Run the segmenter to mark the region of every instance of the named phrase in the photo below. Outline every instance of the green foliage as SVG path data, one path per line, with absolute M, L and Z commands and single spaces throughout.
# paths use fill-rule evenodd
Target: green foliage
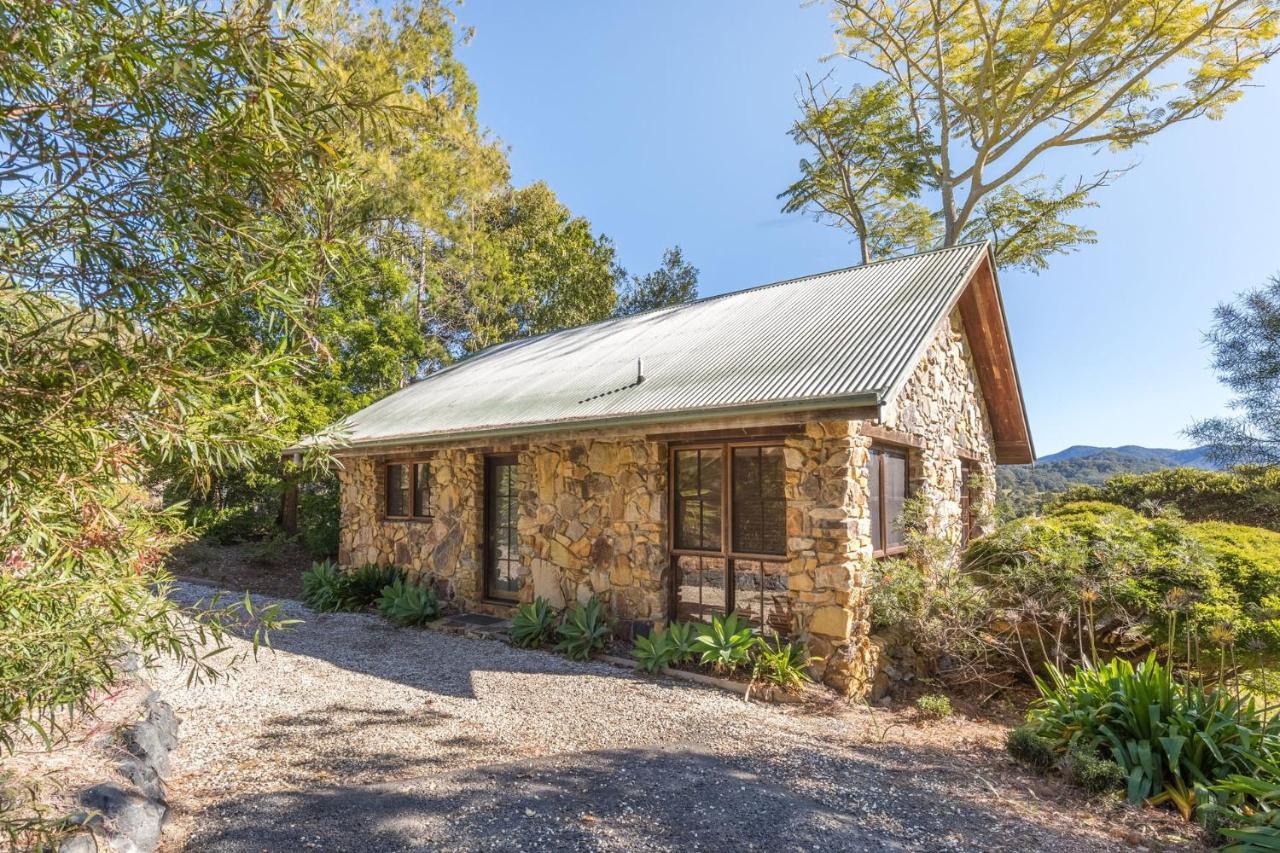
M 1038 734 L 1037 728 L 1032 725 L 1024 725 L 1009 731 L 1006 740 L 1006 749 L 1013 758 L 1039 772 L 1046 772 L 1054 766 L 1058 759 L 1052 742 Z
M 934 239 L 936 224 L 927 210 L 913 200 L 923 190 L 928 170 L 927 155 L 894 86 L 883 82 L 869 87 L 855 86 L 845 96 L 807 78 L 798 102 L 803 114 L 789 132 L 795 142 L 809 150 L 810 156 L 800 160 L 801 177 L 778 197 L 784 200 L 783 212 L 810 212 L 816 219 L 851 231 L 857 240 L 863 263 L 903 251 L 928 249 Z
M 636 636 L 631 654 L 637 661 L 641 669 L 649 673 L 655 673 L 670 665 L 673 661 L 674 655 L 674 650 L 670 642 L 668 632 L 663 629 L 656 629 L 646 636 Z
M 870 600 L 873 626 L 896 642 L 909 646 L 924 659 L 947 667 L 946 676 L 969 673 L 983 663 L 988 651 L 983 639 L 989 614 L 985 591 L 967 574 L 959 571 L 958 548 L 953 542 L 931 531 L 929 522 L 932 509 L 924 495 L 916 495 L 907 501 L 900 516 L 907 552 L 904 557 L 878 560 L 872 565 Z
M 1101 795 L 1124 789 L 1127 782 L 1127 775 L 1124 768 L 1112 760 L 1100 757 L 1092 746 L 1078 745 L 1069 748 L 1059 763 L 1059 768 L 1069 782 L 1093 795 Z
M 384 587 L 376 603 L 381 614 L 398 627 L 410 627 L 421 626 L 439 618 L 440 608 L 435 592 L 429 585 L 413 583 L 402 577 L 396 577 L 393 581 Z
M 351 609 L 350 581 L 352 576 L 342 572 L 334 561 L 325 560 L 313 564 L 311 568 L 302 574 L 302 600 L 308 607 L 318 612 L 333 612 Z
M 566 610 L 556 632 L 560 639 L 555 647 L 556 651 L 562 653 L 575 660 L 586 660 L 607 646 L 612 634 L 612 624 L 606 615 L 601 601 L 593 595 L 585 604 L 577 603 Z
M 667 642 L 671 652 L 671 662 L 675 664 L 683 664 L 692 661 L 698 653 L 696 642 L 700 627 L 690 622 L 672 622 L 668 627 L 666 632 Z
M 1276 469 L 1280 466 L 1280 424 L 1277 419 L 1280 396 L 1280 342 L 1275 331 L 1280 327 L 1280 275 L 1274 275 L 1265 287 L 1240 294 L 1234 302 L 1219 304 L 1215 310 L 1215 324 L 1207 339 L 1213 350 L 1213 366 L 1218 377 L 1234 394 L 1230 406 L 1239 414 L 1234 417 L 1219 417 L 1197 422 L 1189 432 L 1192 437 L 1208 446 L 1210 458 L 1220 464 L 1251 464 Z
M 1210 689 L 1179 680 L 1152 655 L 1137 666 L 1118 658 L 1096 666 L 1079 666 L 1071 677 L 1050 665 L 1048 681 L 1036 679 L 1040 695 L 1028 711 L 1029 724 L 1037 735 L 1048 740 L 1057 753 L 1072 749 L 1106 751 L 1125 771 L 1127 796 L 1131 802 L 1171 803 L 1188 820 L 1209 796 L 1209 787 L 1234 775 L 1259 775 L 1280 760 L 1280 719 L 1269 718 L 1250 700 L 1241 700 L 1226 690 Z
M 1039 461 L 1033 465 L 1007 465 L 997 467 L 996 474 L 1000 508 L 1004 518 L 1012 518 L 1040 512 L 1048 505 L 1065 500 L 1108 500 L 1087 488 L 1071 492 L 1071 497 L 1063 499 L 1061 495 L 1077 487 L 1098 486 L 1119 475 L 1139 475 L 1170 469 L 1176 462 L 1154 454 L 1146 454 L 1118 449 L 1101 448 L 1097 451 L 1070 458 Z M 1109 500 L 1138 510 L 1140 503 L 1128 504 L 1123 501 Z M 1177 469 L 1192 471 L 1200 469 Z
M 1220 834 L 1231 841 L 1220 849 L 1225 853 L 1258 853 L 1280 849 L 1280 768 L 1268 767 L 1261 773 L 1251 776 L 1233 775 L 1210 787 L 1217 800 L 1207 816 L 1227 824 Z
M 342 609 L 357 610 L 363 609 L 378 602 L 387 587 L 404 579 L 404 573 L 393 565 L 382 565 L 370 563 L 358 567 L 350 572 L 345 579 L 345 594 L 346 600 Z
M 1068 221 L 1073 214 L 1092 205 L 1091 195 L 1128 170 L 1120 163 L 1087 178 L 1041 173 L 1047 163 L 1072 148 L 1098 153 L 1132 148 L 1180 123 L 1202 117 L 1219 118 L 1276 49 L 1278 10 L 1268 2 L 1201 7 L 1177 6 L 1151 13 L 1102 2 L 1085 2 L 1047 12 L 1043 4 L 1026 0 L 871 3 L 835 0 L 836 51 L 872 74 L 869 85 L 832 98 L 802 92 L 800 130 L 817 124 L 812 115 L 819 107 L 834 116 L 815 140 L 796 133 L 814 152 L 802 165 L 800 187 L 789 190 L 789 206 L 816 209 L 850 229 L 863 245 L 882 243 L 902 249 L 923 239 L 913 228 L 904 238 L 894 234 L 904 220 L 928 222 L 933 239 L 946 247 L 977 238 L 992 240 L 1000 266 L 1042 270 L 1050 257 L 1094 240 L 1093 231 Z M 890 215 L 874 216 L 867 198 L 886 199 Z
M 377 110 L 342 100 L 317 48 L 286 9 L 271 15 L 246 5 L 80 0 L 52 3 L 23 1 L 0 4 L 0 30 L 7 34 L 0 83 L 5 119 L 0 125 L 0 353 L 0 602 L 0 751 L 9 749 L 18 722 L 51 736 L 61 712 L 87 710 L 115 678 L 115 665 L 132 650 L 150 664 L 160 655 L 175 657 L 198 679 L 213 678 L 236 662 L 224 640 L 232 627 L 261 639 L 285 622 L 276 610 L 241 604 L 183 608 L 168 597 L 172 577 L 163 569 L 167 551 L 185 537 L 180 510 L 158 508 L 141 486 L 172 478 L 205 484 L 279 446 L 283 391 L 305 370 L 298 344 L 306 335 L 303 294 L 317 267 L 313 241 L 286 218 L 310 186 L 337 178 L 347 164 L 324 153 L 338 128 L 364 125 Z M 217 324 L 222 310 L 240 305 L 276 333 L 274 345 L 246 347 Z
M 928 719 L 939 720 L 952 716 L 953 711 L 952 705 L 948 696 L 941 694 L 928 694 L 918 698 L 915 703 L 917 709 L 922 716 Z
M 787 691 L 798 692 L 806 683 L 810 683 L 812 679 L 808 672 L 808 665 L 818 658 L 811 658 L 801 643 L 784 642 L 778 637 L 772 641 L 760 636 L 751 652 L 753 680 L 760 680 Z
M 1097 502 L 1063 504 L 1044 516 L 1014 520 L 970 546 L 965 559 L 968 571 L 985 588 L 991 608 L 1004 622 L 1003 634 L 1029 673 L 1036 673 L 1042 659 L 1060 665 L 1113 651 L 1155 646 L 1172 642 L 1181 647 L 1207 642 L 1216 646 L 1226 630 L 1243 646 L 1270 655 L 1280 650 L 1274 581 L 1280 574 L 1280 534 L 1222 524 L 1186 524 L 1175 517 L 1145 517 L 1125 507 Z
M 545 598 L 537 597 L 534 601 L 520 604 L 516 609 L 511 621 L 510 636 L 517 646 L 527 648 L 540 647 L 551 642 L 556 632 L 558 614 Z
M 1280 531 L 1280 468 L 1256 468 L 1246 467 L 1228 471 L 1208 471 L 1192 468 L 1173 468 L 1141 474 L 1127 474 L 1113 477 L 1098 485 L 1072 487 L 1056 499 L 1057 503 L 1085 500 L 1118 504 L 1137 511 L 1148 511 L 1149 507 L 1174 508 L 1188 521 L 1219 521 Z
M 712 666 L 715 671 L 720 673 L 731 672 L 749 663 L 751 654 L 758 640 L 758 636 L 752 627 L 735 613 L 724 615 L 714 615 L 710 624 L 703 626 L 693 643 L 701 664 Z
M 338 554 L 340 527 L 339 499 L 340 493 L 336 477 L 329 476 L 311 484 L 304 485 L 299 489 L 298 506 L 298 529 L 303 544 L 313 557 L 318 559 L 333 558 Z
M 628 316 L 645 311 L 688 302 L 697 298 L 698 269 L 685 261 L 681 247 L 675 246 L 664 252 L 661 266 L 655 271 L 637 278 L 630 276 L 620 269 L 615 270 L 619 292 L 617 305 L 614 311 L 615 316 Z

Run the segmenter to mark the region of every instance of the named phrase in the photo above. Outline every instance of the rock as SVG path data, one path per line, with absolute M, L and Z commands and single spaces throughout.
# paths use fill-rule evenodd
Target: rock
M 555 608 L 563 608 L 566 603 L 564 594 L 560 584 L 560 573 L 557 567 L 544 560 L 534 560 L 532 567 L 532 580 L 534 596 L 544 598 Z
M 829 637 L 841 638 L 849 636 L 851 624 L 851 615 L 845 608 L 837 606 L 824 606 L 815 610 L 808 626 L 811 633 L 817 634 Z
M 168 809 L 163 803 L 128 791 L 113 783 L 104 783 L 85 790 L 80 796 L 80 802 L 86 809 L 101 813 L 111 825 L 117 838 L 112 839 L 112 849 L 122 852 L 135 850 L 147 853 L 155 850 L 159 842 L 162 828 Z M 133 846 L 127 846 L 121 842 L 129 842 Z

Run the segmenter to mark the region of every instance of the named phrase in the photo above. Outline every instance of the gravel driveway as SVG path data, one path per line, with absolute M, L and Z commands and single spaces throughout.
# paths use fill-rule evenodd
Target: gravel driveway
M 175 812 L 166 848 L 206 851 L 346 850 L 743 850 L 1124 850 L 1125 813 L 1068 800 L 1065 808 L 1047 808 L 1062 790 L 1022 773 L 1001 756 L 999 726 L 955 720 L 924 727 L 903 724 L 904 716 L 849 707 L 823 713 L 751 703 L 714 689 L 648 679 L 602 663 L 575 663 L 551 654 L 513 649 L 501 643 L 393 627 L 371 614 L 317 614 L 286 600 L 289 614 L 306 620 L 228 682 L 186 688 L 182 672 L 161 669 L 156 680 L 183 720 L 169 796 Z M 186 585 L 183 596 L 208 592 Z

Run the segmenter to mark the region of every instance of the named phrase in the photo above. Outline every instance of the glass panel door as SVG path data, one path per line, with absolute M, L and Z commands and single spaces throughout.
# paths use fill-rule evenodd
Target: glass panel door
M 520 586 L 520 563 L 518 547 L 518 493 L 516 459 L 515 455 L 486 456 L 485 551 L 484 582 L 486 597 L 512 600 L 518 597 Z

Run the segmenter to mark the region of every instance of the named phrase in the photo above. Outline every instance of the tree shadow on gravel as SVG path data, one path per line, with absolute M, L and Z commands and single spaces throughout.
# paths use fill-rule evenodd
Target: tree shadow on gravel
M 284 791 L 216 804 L 201 814 L 186 849 L 224 853 L 305 848 L 324 850 L 810 850 L 1051 850 L 1057 853 L 1121 848 L 1105 836 L 1065 823 L 1055 824 L 956 794 L 965 781 L 943 757 L 926 749 L 881 758 L 874 746 L 850 756 L 806 748 L 775 759 L 716 756 L 693 745 L 662 748 L 592 751 L 450 772 L 395 783 L 311 791 Z M 905 758 L 910 769 L 886 770 L 886 762 L 899 767 Z
M 315 658 L 346 670 L 393 681 L 412 688 L 443 696 L 477 700 L 474 675 L 479 672 L 577 677 L 585 675 L 633 680 L 638 678 L 629 671 L 598 662 L 576 662 L 552 653 L 514 648 L 498 640 L 479 639 L 414 628 L 398 628 L 372 613 L 314 613 L 294 600 L 282 600 L 286 616 L 303 620 L 301 625 L 271 635 L 271 648 L 277 651 Z M 175 598 L 188 606 L 207 605 L 218 589 L 190 584 L 175 591 Z M 251 631 L 232 628 L 229 633 L 250 640 Z M 263 649 L 258 653 L 269 657 L 271 649 Z

